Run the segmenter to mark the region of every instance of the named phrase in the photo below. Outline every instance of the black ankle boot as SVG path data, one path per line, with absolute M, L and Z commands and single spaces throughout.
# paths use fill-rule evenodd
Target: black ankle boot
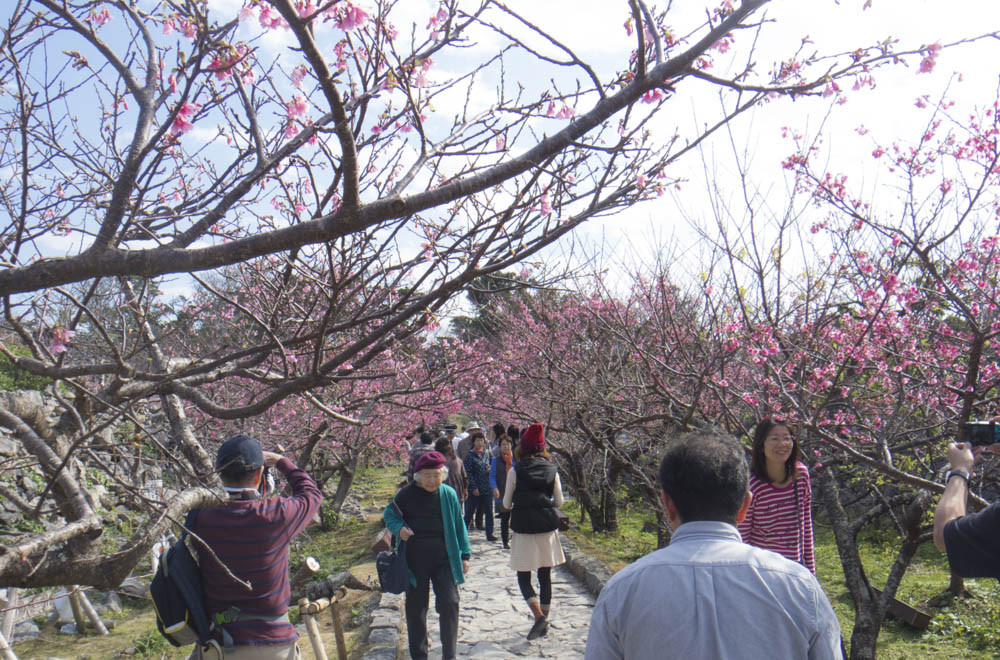
M 546 616 L 544 616 L 536 620 L 527 636 L 527 640 L 533 640 L 546 635 L 548 631 L 548 621 Z

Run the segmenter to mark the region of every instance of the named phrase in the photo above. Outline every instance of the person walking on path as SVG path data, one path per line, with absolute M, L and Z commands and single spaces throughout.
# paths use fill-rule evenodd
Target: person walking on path
M 516 455 L 519 448 L 520 432 L 519 428 L 512 424 L 509 424 L 506 431 L 507 436 L 511 439 L 512 446 L 512 450 Z
M 474 436 L 477 434 L 482 434 L 482 430 L 477 422 L 472 421 L 463 429 L 464 437 L 459 441 L 455 447 L 456 453 L 460 460 L 464 460 L 473 447 Z
M 520 590 L 534 616 L 535 621 L 527 636 L 530 641 L 548 633 L 548 619 L 552 598 L 551 568 L 566 562 L 558 532 L 558 520 L 555 509 L 564 503 L 558 472 L 545 448 L 544 431 L 542 424 L 531 424 L 521 436 L 519 450 L 515 453 L 516 463 L 508 472 L 503 500 L 504 508 L 512 509 L 511 528 L 514 533 L 511 543 L 510 565 L 516 571 Z M 531 582 L 531 571 L 537 571 L 539 590 L 537 596 Z
M 468 480 L 465 472 L 464 465 L 457 457 L 452 446 L 452 442 L 445 438 L 439 438 L 435 444 L 435 450 L 444 455 L 446 459 L 447 476 L 445 483 L 453 488 L 458 496 L 460 503 L 464 504 L 468 495 Z
M 490 459 L 485 450 L 485 438 L 481 430 L 472 431 L 473 447 L 464 460 L 464 465 L 468 479 L 470 494 L 466 502 L 465 521 L 467 527 L 471 527 L 478 508 L 482 508 L 485 515 L 485 529 L 487 541 L 494 542 L 498 539 L 494 536 L 494 521 L 489 477 L 490 465 Z
M 501 426 L 501 434 L 498 438 L 498 451 L 492 460 L 489 478 L 495 506 L 496 514 L 500 521 L 500 536 L 504 549 L 509 549 L 510 530 L 509 526 L 511 511 L 503 506 L 503 495 L 506 490 L 507 475 L 514 464 L 511 439 L 503 432 Z
M 763 549 L 770 550 L 803 565 L 815 574 L 813 530 L 811 511 L 811 488 L 808 468 L 800 460 L 800 447 L 789 424 L 766 417 L 758 423 L 754 431 L 751 455 L 749 485 L 752 501 L 743 522 L 737 526 L 744 542 Z
M 502 423 L 498 422 L 492 426 L 493 440 L 493 445 L 490 452 L 493 457 L 497 456 L 500 452 L 500 441 L 502 437 L 506 435 L 505 429 Z
M 433 434 L 429 431 L 424 430 L 420 434 L 419 443 L 412 448 L 409 453 L 409 460 L 406 475 L 408 481 L 412 483 L 413 479 L 414 467 L 417 461 L 422 455 L 434 450 L 434 441 Z
M 414 482 L 399 490 L 384 511 L 383 518 L 387 528 L 404 543 L 411 584 L 406 590 L 404 607 L 409 641 L 410 657 L 414 660 L 428 659 L 427 618 L 430 584 L 435 591 L 435 608 L 439 616 L 443 660 L 455 660 L 457 656 L 459 605 L 458 585 L 463 583 L 468 570 L 471 550 L 457 495 L 453 488 L 443 483 L 446 476 L 445 457 L 437 451 L 431 451 L 419 457 L 414 472 Z

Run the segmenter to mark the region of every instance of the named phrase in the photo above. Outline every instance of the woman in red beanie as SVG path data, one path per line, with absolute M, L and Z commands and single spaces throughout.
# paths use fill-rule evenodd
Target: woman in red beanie
M 522 432 L 514 466 L 508 473 L 503 501 L 504 508 L 512 510 L 510 526 L 514 533 L 511 543 L 511 566 L 517 573 L 520 590 L 536 620 L 527 636 L 530 641 L 545 635 L 548 630 L 548 618 L 552 597 L 551 568 L 565 562 L 558 532 L 558 520 L 555 509 L 564 503 L 558 472 L 545 448 L 544 431 L 542 424 L 533 424 Z M 534 591 L 531 580 L 531 571 L 537 571 L 539 587 L 538 596 Z

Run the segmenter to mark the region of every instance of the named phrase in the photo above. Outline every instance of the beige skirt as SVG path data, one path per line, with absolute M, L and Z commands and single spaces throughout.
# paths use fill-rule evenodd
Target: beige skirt
M 546 533 L 532 534 L 520 534 L 512 531 L 510 558 L 510 567 L 516 571 L 531 571 L 539 568 L 557 566 L 565 562 L 565 558 L 559 537 L 558 530 Z

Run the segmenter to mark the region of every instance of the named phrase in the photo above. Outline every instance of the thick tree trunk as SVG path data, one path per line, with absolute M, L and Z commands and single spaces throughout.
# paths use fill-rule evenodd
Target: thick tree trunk
M 851 637 L 850 656 L 851 660 L 873 660 L 875 656 L 875 646 L 881 622 L 881 616 L 875 616 L 876 612 L 874 598 L 858 550 L 855 536 L 849 522 L 848 517 L 839 500 L 839 489 L 835 481 L 834 466 L 825 466 L 816 471 L 816 479 L 824 505 L 832 525 L 845 576 L 845 581 L 855 606 L 855 622 Z
M 604 529 L 609 532 L 615 532 L 619 530 L 618 517 L 618 511 L 619 505 L 617 493 L 617 486 L 621 477 L 621 467 L 613 464 L 608 471 L 607 480 L 602 489 L 602 514 L 604 522 Z
M 817 480 L 825 507 L 833 527 L 847 585 L 855 605 L 855 623 L 851 635 L 850 660 L 873 660 L 876 656 L 876 644 L 889 602 L 894 598 L 900 583 L 917 550 L 926 537 L 921 528 L 921 520 L 931 501 L 929 494 L 922 492 L 918 494 L 906 509 L 902 522 L 904 537 L 883 589 L 879 595 L 871 588 L 857 546 L 857 530 L 851 525 L 841 504 L 833 466 L 828 466 L 816 471 Z

